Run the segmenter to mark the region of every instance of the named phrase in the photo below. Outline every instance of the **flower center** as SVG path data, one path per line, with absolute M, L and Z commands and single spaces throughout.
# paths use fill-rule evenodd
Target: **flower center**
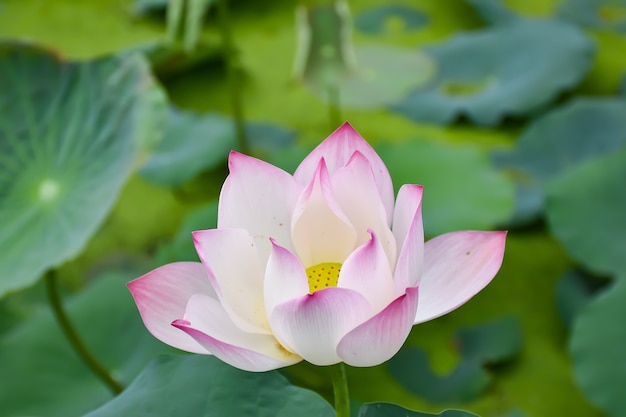
M 330 287 L 336 287 L 338 282 L 339 275 L 342 264 L 340 263 L 321 263 L 306 269 L 306 273 L 308 278 L 309 288 L 311 294 L 322 289 Z

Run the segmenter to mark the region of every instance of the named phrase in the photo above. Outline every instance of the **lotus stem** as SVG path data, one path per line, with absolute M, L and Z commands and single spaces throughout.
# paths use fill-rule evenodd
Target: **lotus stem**
M 335 401 L 335 409 L 336 417 L 350 417 L 350 409 L 348 387 L 345 366 L 342 362 L 331 367 L 332 375 L 334 399 Z
M 96 376 L 102 380 L 113 393 L 117 395 L 124 390 L 124 386 L 111 376 L 110 372 L 103 366 L 87 348 L 83 341 L 79 337 L 78 333 L 64 310 L 58 289 L 55 270 L 51 270 L 46 273 L 45 279 L 48 298 L 50 304 L 56 320 L 70 344 L 80 358 L 91 370 Z
M 220 26 L 222 39 L 222 45 L 226 62 L 226 67 L 227 77 L 231 99 L 231 104 L 236 135 L 237 144 L 240 152 L 241 152 L 249 155 L 250 151 L 246 134 L 245 129 L 242 98 L 240 80 L 240 74 L 241 66 L 239 61 L 238 52 L 235 48 L 231 27 L 231 23 L 228 5 L 228 0 L 217 0 L 218 18 Z

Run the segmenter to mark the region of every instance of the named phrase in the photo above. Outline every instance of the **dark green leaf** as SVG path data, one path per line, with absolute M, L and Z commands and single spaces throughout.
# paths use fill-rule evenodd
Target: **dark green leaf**
M 194 355 L 192 356 L 162 356 L 153 361 L 122 394 L 85 417 L 135 417 L 163 415 L 168 416 L 218 417 L 231 416 L 284 417 L 300 416 L 305 417 L 333 417 L 334 412 L 331 406 L 321 397 L 313 392 L 290 385 L 287 380 L 276 371 L 263 373 L 250 373 L 236 369 L 211 356 Z
M 75 354 L 48 310 L 43 310 L 22 325 L 14 328 L 0 340 L 0 366 L 3 382 L 0 391 L 0 402 L 3 416 L 10 417 L 33 415 L 49 417 L 63 417 L 80 415 L 109 400 L 112 396 L 103 383 L 97 379 Z M 119 379 L 125 383 L 130 383 L 149 361 L 160 353 L 171 351 L 168 347 L 151 336 L 144 327 L 130 294 L 125 286 L 126 282 L 137 277 L 133 274 L 119 273 L 102 276 L 78 296 L 67 303 L 68 313 L 86 344 L 96 356 Z
M 482 367 L 486 364 L 492 364 L 502 362 L 513 357 L 521 349 L 521 330 L 518 320 L 509 317 L 504 319 L 467 329 L 463 329 L 458 332 L 455 343 L 460 352 L 460 363 L 449 375 L 439 376 L 432 371 L 428 362 L 428 358 L 423 350 L 412 347 L 404 348 L 386 364 L 391 374 L 410 391 L 432 402 L 456 402 L 469 401 L 475 399 L 487 388 L 492 378 Z
M 376 7 L 365 11 L 358 15 L 355 20 L 355 25 L 357 29 L 365 33 L 376 34 L 405 30 L 413 30 L 421 27 L 429 22 L 429 17 L 418 9 L 404 5 L 396 4 L 387 4 L 382 6 Z
M 624 386 L 626 386 L 626 363 L 624 355 L 626 351 L 626 327 L 623 320 L 626 315 L 626 279 L 621 279 L 614 286 L 591 302 L 580 312 L 573 326 L 570 348 L 574 364 L 574 370 L 577 381 L 592 403 L 607 413 L 610 417 L 622 417 L 626 408 L 626 396 L 624 396 Z
M 497 152 L 492 155 L 496 165 L 510 171 L 517 183 L 516 213 L 514 215 L 514 222 L 519 223 L 539 217 L 544 207 L 544 183 L 556 175 L 571 169 L 586 160 L 615 151 L 626 144 L 626 120 L 623 116 L 626 112 L 626 101 L 618 99 L 601 99 L 579 98 L 558 109 L 552 111 L 531 123 L 521 136 L 515 149 L 510 152 Z
M 575 23 L 584 27 L 609 30 L 626 31 L 626 1 L 622 0 L 567 0 L 560 5 L 557 11 L 557 16 L 562 19 Z
M 368 404 L 365 404 L 360 410 L 358 417 L 478 417 L 477 415 L 466 411 L 458 410 L 446 410 L 439 414 L 433 414 L 409 410 L 395 404 L 383 403 L 372 403 Z
M 614 274 L 626 271 L 626 238 L 626 194 L 625 190 L 626 178 L 626 149 L 619 152 L 596 158 L 558 176 L 547 184 L 547 216 L 550 228 L 571 256 L 591 270 L 600 273 L 610 273 Z
M 545 20 L 520 20 L 511 24 L 458 35 L 445 43 L 425 50 L 435 61 L 439 71 L 436 80 L 424 88 L 416 90 L 406 101 L 392 106 L 397 111 L 415 120 L 446 124 L 463 114 L 479 125 L 495 125 L 505 116 L 524 116 L 547 104 L 560 92 L 576 85 L 587 72 L 592 62 L 594 49 L 592 42 L 577 28 L 561 22 Z
M 131 172 L 139 150 L 153 145 L 157 139 L 158 125 L 163 116 L 164 96 L 155 83 L 144 60 L 138 55 L 122 58 L 105 58 L 88 62 L 65 62 L 49 52 L 34 47 L 0 43 L 0 176 L 0 295 L 31 285 L 46 270 L 61 264 L 77 255 L 106 216 Z
M 152 182 L 167 186 L 179 186 L 192 178 L 200 172 L 211 169 L 225 162 L 230 151 L 236 147 L 235 131 L 232 119 L 217 113 L 200 114 L 171 108 L 163 140 L 151 157 L 140 170 L 141 174 Z M 295 134 L 277 126 L 265 123 L 248 123 L 245 127 L 250 146 L 258 152 L 270 152 L 290 145 L 294 140 Z
M 591 281 L 592 279 L 581 271 L 577 270 L 570 270 L 559 280 L 556 290 L 556 296 L 557 306 L 562 319 L 569 328 L 580 311 L 593 299 L 593 295 L 600 285 Z
M 403 184 L 421 184 L 425 185 L 424 208 L 424 222 L 426 233 L 431 236 L 459 229 L 487 229 L 510 218 L 513 206 L 513 184 L 491 166 L 486 153 L 479 148 L 467 145 L 462 146 L 445 144 L 424 140 L 413 140 L 402 143 L 386 144 L 376 147 L 380 155 L 387 165 L 397 189 Z

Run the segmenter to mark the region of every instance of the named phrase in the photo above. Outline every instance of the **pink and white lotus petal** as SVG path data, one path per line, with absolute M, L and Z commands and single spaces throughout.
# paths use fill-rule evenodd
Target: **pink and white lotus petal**
M 189 298 L 194 294 L 203 294 L 210 298 L 217 298 L 203 265 L 198 262 L 178 262 L 162 266 L 128 283 L 127 285 L 134 299 L 146 328 L 158 339 L 167 344 L 183 350 L 195 353 L 208 353 L 204 347 L 188 336 L 170 325 L 172 321 L 183 316 Z
M 422 219 L 422 203 L 423 187 L 419 185 L 403 185 L 399 191 L 394 213 L 393 230 L 398 245 L 401 249 L 398 257 L 394 276 L 395 292 L 396 296 L 403 294 L 406 288 L 416 286 L 422 274 L 424 254 L 424 233 Z
M 309 294 L 309 286 L 305 270 L 300 261 L 295 255 L 279 245 L 272 238 L 272 252 L 269 258 L 265 275 L 264 288 L 264 298 L 267 317 L 271 317 L 273 311 L 276 306 L 292 299 L 296 299 Z
M 190 336 L 207 350 L 223 361 L 243 370 L 258 372 L 270 370 L 294 364 L 302 360 L 299 356 L 287 351 L 281 347 L 272 335 L 248 333 L 238 328 L 217 300 L 198 293 L 190 298 L 186 309 L 184 319 L 175 320 L 172 325 Z
M 338 282 L 337 287 L 355 290 L 366 298 L 372 307 L 372 312 L 377 313 L 387 306 L 393 299 L 393 293 L 394 285 L 391 268 L 385 251 L 375 233 L 370 228 L 369 232 L 371 236 L 370 240 L 354 251 L 346 260 L 342 266 Z
M 230 173 L 224 184 L 220 195 L 218 211 L 218 228 L 241 228 L 247 230 L 255 240 L 262 262 L 266 262 L 270 250 L 269 237 L 272 237 L 285 246 L 291 249 L 291 221 L 293 209 L 297 199 L 303 187 L 298 184 L 290 174 L 272 165 L 252 157 L 235 152 L 231 152 L 229 159 L 229 165 Z
M 486 286 L 493 278 L 500 268 L 503 260 L 506 232 L 459 231 L 445 234 L 428 241 L 425 245 L 423 276 L 420 285 L 419 303 L 415 319 L 416 324 L 436 318 L 453 310 L 466 302 Z
M 374 150 L 347 121 L 336 130 L 313 150 L 301 163 L 294 174 L 294 178 L 303 185 L 307 184 L 313 176 L 319 162 L 322 158 L 326 160 L 330 174 L 334 174 L 336 170 L 346 165 L 355 151 L 359 151 L 369 161 L 387 214 L 388 224 L 391 220 L 393 211 L 394 193 L 392 181 L 386 166 Z
M 239 327 L 245 331 L 270 334 L 269 326 L 266 319 L 263 299 L 258 295 L 263 293 L 264 266 L 256 249 L 256 242 L 244 229 L 212 229 L 193 232 L 193 237 L 197 252 L 206 268 L 210 279 L 222 304 L 232 319 Z
M 362 153 L 356 150 L 345 166 L 338 169 L 331 178 L 334 195 L 342 210 L 346 214 L 357 233 L 357 241 L 355 245 L 359 246 L 368 241 L 370 237 L 367 230 L 372 229 L 377 235 L 387 254 L 388 260 L 393 264 L 396 258 L 396 242 L 390 227 L 387 214 L 373 175 L 371 165 Z
M 418 287 L 407 288 L 406 293 L 395 300 L 382 311 L 364 323 L 347 333 L 338 344 L 337 352 L 342 361 L 352 366 L 364 367 L 377 365 L 386 361 L 392 357 L 399 351 L 409 334 L 413 323 L 418 301 Z
M 338 343 L 345 334 L 364 321 L 371 317 L 371 307 L 365 298 L 357 292 L 352 290 L 333 287 L 300 297 L 278 305 L 274 309 L 270 318 L 270 324 L 275 336 L 284 346 L 288 346 L 295 352 L 309 362 L 321 366 L 330 365 L 341 361 L 337 354 L 336 349 Z
M 293 246 L 303 265 L 310 266 L 325 262 L 333 262 L 342 263 L 355 247 L 357 234 L 349 220 L 343 212 L 334 198 L 329 175 L 323 158 L 310 182 L 298 200 L 293 214 L 292 227 L 292 240 Z

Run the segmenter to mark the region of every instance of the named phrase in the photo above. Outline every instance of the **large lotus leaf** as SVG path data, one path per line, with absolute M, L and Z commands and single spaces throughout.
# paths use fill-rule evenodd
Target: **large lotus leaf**
M 575 376 L 579 384 L 588 397 L 590 401 L 612 417 L 622 417 L 626 408 L 626 397 L 623 390 L 626 385 L 626 327 L 623 320 L 626 315 L 626 279 L 621 279 L 610 289 L 588 304 L 579 315 L 574 324 L 570 344 L 570 351 L 572 356 Z
M 44 417 L 64 417 L 81 415 L 108 401 L 113 396 L 105 385 L 89 370 L 72 349 L 48 309 L 44 309 L 31 317 L 28 321 L 14 328 L 0 339 L 0 367 L 2 376 L 0 384 L 1 415 L 5 417 L 39 416 Z M 139 275 L 131 273 L 115 273 L 101 276 L 81 293 L 66 303 L 68 314 L 88 347 L 101 362 L 124 384 L 130 383 L 152 358 L 161 353 L 173 352 L 170 348 L 157 340 L 145 329 L 125 283 Z
M 588 268 L 599 273 L 610 273 L 615 274 L 626 271 L 626 238 L 626 194 L 625 190 L 626 178 L 626 149 L 615 153 L 593 159 L 554 178 L 547 184 L 547 217 L 550 228 L 571 256 Z
M 543 20 L 520 20 L 505 26 L 498 26 L 478 31 L 461 34 L 442 44 L 430 48 L 425 51 L 435 60 L 439 70 L 436 80 L 424 88 L 418 89 L 406 100 L 391 107 L 414 120 L 446 124 L 463 114 L 479 125 L 495 125 L 505 116 L 524 116 L 548 103 L 559 93 L 577 84 L 587 72 L 592 61 L 594 49 L 592 42 L 577 28 L 562 22 Z
M 592 28 L 622 31 L 626 31 L 626 1 L 622 0 L 568 0 L 560 4 L 556 14 L 559 18 L 570 21 L 585 27 Z
M 140 171 L 143 176 L 153 182 L 167 186 L 178 186 L 189 180 L 202 171 L 213 168 L 226 161 L 229 151 L 236 147 L 235 131 L 232 118 L 216 113 L 207 113 L 203 114 L 171 108 L 163 139 L 155 151 L 147 161 Z M 262 152 L 281 148 L 292 143 L 295 137 L 294 133 L 274 125 L 262 123 L 247 123 L 245 129 L 251 147 L 258 152 Z
M 479 417 L 475 414 L 461 410 L 446 410 L 439 414 L 433 414 L 409 410 L 395 404 L 385 403 L 370 403 L 362 406 L 362 407 L 359 411 L 358 417 Z
M 520 16 L 510 9 L 507 6 L 502 0 L 465 0 L 472 5 L 480 16 L 487 22 L 493 24 L 510 24 L 515 22 L 520 19 Z
M 406 98 L 411 91 L 428 83 L 435 73 L 435 65 L 433 59 L 422 52 L 412 49 L 387 46 L 369 45 L 355 47 L 356 65 L 354 69 L 345 72 L 338 76 L 336 82 L 336 87 L 330 90 L 322 85 L 309 83 L 314 92 L 324 100 L 343 108 L 356 109 L 371 109 L 383 107 Z
M 425 186 L 424 206 L 423 213 L 426 233 L 431 236 L 459 229 L 488 229 L 506 221 L 512 213 L 513 205 L 513 184 L 490 165 L 486 152 L 479 148 L 469 145 L 452 145 L 417 139 L 400 143 L 386 144 L 376 147 L 386 164 L 397 187 L 407 183 L 421 184 Z
M 48 52 L 32 47 L 10 44 L 0 44 L 0 181 L 0 295 L 31 285 L 46 269 L 56 266 L 77 255 L 105 217 L 130 173 L 139 148 L 154 141 L 155 121 L 162 117 L 164 96 L 157 87 L 144 60 L 139 56 L 120 58 L 105 58 L 88 62 L 65 62 Z
M 461 329 L 456 335 L 454 345 L 459 347 L 460 361 L 457 367 L 447 375 L 443 376 L 438 375 L 432 371 L 426 354 L 423 350 L 413 347 L 404 348 L 386 364 L 391 375 L 410 391 L 431 402 L 447 403 L 473 400 L 483 393 L 492 380 L 491 375 L 484 369 L 484 365 L 500 363 L 510 359 L 520 350 L 522 341 L 520 325 L 518 321 L 510 316 L 502 319 L 470 328 Z
M 276 371 L 263 373 L 250 373 L 236 369 L 211 356 L 195 355 L 191 356 L 162 356 L 154 360 L 121 395 L 84 417 L 131 416 L 135 417 L 172 416 L 217 417 L 234 416 L 277 417 L 332 417 L 334 412 L 331 406 L 318 394 L 289 384 L 287 380 Z
M 587 276 L 584 272 L 577 270 L 570 270 L 559 280 L 556 289 L 556 299 L 558 311 L 566 326 L 570 327 L 579 313 L 593 298 L 594 294 L 600 285 L 598 282 L 594 282 L 591 277 Z
M 497 152 L 492 155 L 495 162 L 498 166 L 511 170 L 518 185 L 517 205 L 514 217 L 520 222 L 535 218 L 543 211 L 544 201 L 544 193 L 543 189 L 545 181 L 576 166 L 584 161 L 616 150 L 626 145 L 626 101 L 620 99 L 604 98 L 597 99 L 589 98 L 578 98 L 532 122 L 519 139 L 515 149 L 509 152 Z
M 429 22 L 429 16 L 418 9 L 404 5 L 396 4 L 387 4 L 364 11 L 355 17 L 355 25 L 357 29 L 365 33 L 374 34 L 407 30 L 413 30 L 421 27 Z

